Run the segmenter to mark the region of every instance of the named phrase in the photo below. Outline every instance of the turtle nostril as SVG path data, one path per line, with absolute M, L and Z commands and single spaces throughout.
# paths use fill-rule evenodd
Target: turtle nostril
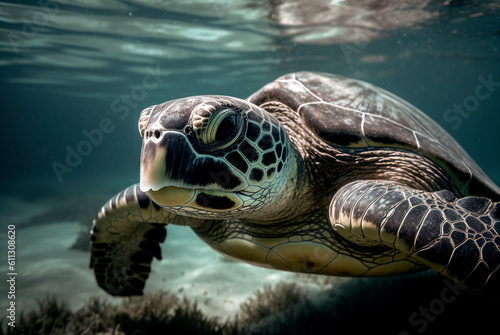
M 152 128 L 154 129 L 149 129 L 149 130 L 145 132 L 145 139 L 148 140 L 158 140 L 162 138 L 163 134 L 163 130 L 162 129 L 158 129 Z

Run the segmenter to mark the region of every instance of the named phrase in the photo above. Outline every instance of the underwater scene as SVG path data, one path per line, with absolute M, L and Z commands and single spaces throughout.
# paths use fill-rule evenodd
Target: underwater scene
M 421 0 L 403 1 L 337 0 L 76 0 L 0 1 L 0 82 L 1 106 L 0 273 L 0 333 L 5 334 L 357 334 L 372 332 L 384 334 L 465 334 L 467 328 L 479 333 L 493 328 L 500 312 L 499 295 L 475 292 L 430 270 L 392 276 L 366 277 L 336 276 L 285 271 L 257 266 L 228 257 L 210 247 L 190 227 L 168 224 L 166 240 L 161 244 L 161 260 L 153 259 L 142 297 L 111 296 L 99 286 L 90 263 L 90 234 L 93 222 L 104 204 L 120 191 L 140 181 L 142 141 L 138 119 L 145 108 L 171 100 L 200 95 L 220 95 L 245 99 L 283 75 L 303 71 L 322 72 L 360 80 L 382 88 L 423 111 L 455 139 L 496 185 L 500 185 L 500 1 Z

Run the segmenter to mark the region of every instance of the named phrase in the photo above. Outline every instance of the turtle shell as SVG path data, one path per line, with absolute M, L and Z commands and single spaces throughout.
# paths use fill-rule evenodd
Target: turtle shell
M 330 145 L 340 148 L 358 150 L 382 149 L 405 150 L 423 155 L 437 164 L 447 172 L 463 195 L 478 195 L 500 200 L 500 188 L 493 183 L 459 144 L 441 127 L 421 111 L 402 99 L 378 87 L 362 81 L 329 74 L 308 72 L 300 72 L 285 75 L 268 84 L 247 99 L 258 106 L 270 101 L 277 101 L 286 105 L 299 114 L 302 121 L 314 134 Z

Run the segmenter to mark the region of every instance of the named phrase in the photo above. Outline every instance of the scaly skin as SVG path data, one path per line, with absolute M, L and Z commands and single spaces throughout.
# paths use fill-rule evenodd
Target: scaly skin
M 475 288 L 487 287 L 492 290 L 498 290 L 500 279 L 500 203 L 479 197 L 466 197 L 458 199 L 450 192 L 446 190 L 431 193 L 413 189 L 387 181 L 371 181 L 354 182 L 343 187 L 335 196 L 330 207 L 330 219 L 336 232 L 344 238 L 358 245 L 386 245 L 392 249 L 398 250 L 419 261 L 449 278 L 467 286 Z

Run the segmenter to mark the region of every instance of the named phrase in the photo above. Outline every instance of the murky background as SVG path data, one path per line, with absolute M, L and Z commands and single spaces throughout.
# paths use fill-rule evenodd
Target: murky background
M 51 295 L 67 300 L 76 309 L 91 295 L 106 296 L 97 286 L 88 267 L 88 252 L 71 248 L 80 231 L 88 231 L 92 219 L 102 203 L 115 193 L 138 180 L 141 139 L 136 128 L 139 114 L 144 107 L 180 97 L 203 94 L 220 94 L 244 98 L 284 73 L 307 70 L 333 73 L 368 81 L 396 94 L 421 109 L 451 133 L 495 182 L 500 185 L 500 19 L 499 1 L 329 1 L 318 0 L 278 1 L 222 0 L 160 1 L 150 0 L 108 1 L 76 0 L 45 1 L 0 1 L 1 186 L 0 193 L 1 232 L 0 278 L 7 273 L 7 225 L 16 224 L 17 311 L 33 308 L 36 299 Z M 169 235 L 163 247 L 164 261 L 153 263 L 153 271 L 146 287 L 151 292 L 161 288 L 181 293 L 198 300 L 201 308 L 210 315 L 231 315 L 237 312 L 239 304 L 264 284 L 274 285 L 281 280 L 299 281 L 306 286 L 320 287 L 304 277 L 227 261 L 201 242 L 187 228 L 169 227 Z M 88 134 L 99 128 L 102 134 L 89 141 Z M 0 286 L 3 304 L 4 286 Z

